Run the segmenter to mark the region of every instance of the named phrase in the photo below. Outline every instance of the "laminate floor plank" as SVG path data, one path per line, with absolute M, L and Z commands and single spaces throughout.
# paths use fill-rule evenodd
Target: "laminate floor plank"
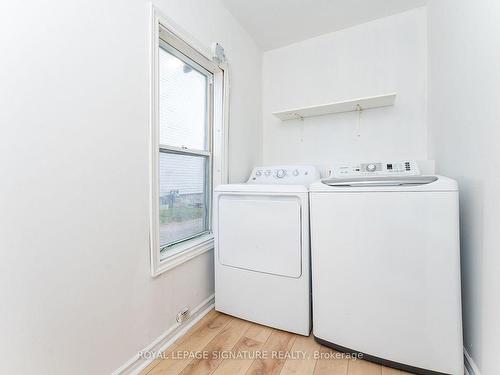
M 322 347 L 315 341 L 312 335 L 308 337 L 302 336 L 297 336 L 291 350 L 291 358 L 287 359 L 279 375 L 292 375 L 313 374 L 317 360 L 317 353 Z
M 252 364 L 255 358 L 261 351 L 272 332 L 271 328 L 252 323 L 251 325 L 233 348 L 231 352 L 232 357 L 223 361 L 219 366 L 214 373 L 214 375 L 241 375 L 245 374 Z
M 320 353 L 320 358 L 318 358 L 314 371 L 314 375 L 347 375 L 348 369 L 348 364 L 349 360 L 343 356 L 343 354 L 326 347 L 321 346 Z
M 216 312 L 209 317 L 204 317 L 194 331 L 190 332 L 178 341 L 173 348 L 169 348 L 165 353 L 165 359 L 160 360 L 147 374 L 150 375 L 177 375 L 193 360 L 192 356 L 199 352 L 227 326 L 233 318 L 227 315 Z
M 249 375 L 275 375 L 279 374 L 286 360 L 282 355 L 289 351 L 293 345 L 296 338 L 296 335 L 286 332 L 277 330 L 273 330 L 270 336 L 262 348 L 262 353 L 265 357 L 254 360 L 252 364 L 246 373 Z
M 382 366 L 374 363 L 363 360 L 357 359 L 350 359 L 348 366 L 348 375 L 382 375 Z
M 228 352 L 232 349 L 248 328 L 250 326 L 249 322 L 235 318 L 233 318 L 211 342 L 206 346 L 202 350 L 204 357 L 199 359 L 193 359 L 181 373 L 183 375 L 208 375 L 213 373 L 223 360 L 222 354 Z
M 219 313 L 213 309 L 206 314 L 202 319 L 193 325 L 190 329 L 185 335 L 178 339 L 168 347 L 166 352 L 171 352 L 177 347 L 178 347 L 181 342 L 185 341 L 202 326 L 207 324 L 207 322 L 215 318 Z M 140 375 L 145 375 L 149 373 L 156 365 L 158 365 L 161 360 L 161 355 L 160 358 L 155 359 L 153 362 L 148 365 L 145 369 L 141 371 Z
M 312 335 L 308 337 L 293 334 L 239 319 L 212 310 L 198 322 L 182 337 L 171 345 L 164 353 L 163 357 L 154 361 L 142 371 L 141 375 L 277 375 L 411 375 L 413 374 L 389 368 L 360 359 L 350 359 L 345 355 L 330 348 L 317 344 Z

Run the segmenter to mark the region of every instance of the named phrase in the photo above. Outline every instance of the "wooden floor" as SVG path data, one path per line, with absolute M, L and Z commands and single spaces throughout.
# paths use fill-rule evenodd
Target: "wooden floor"
M 276 374 L 287 375 L 292 374 L 309 375 L 400 375 L 408 373 L 388 368 L 359 359 L 342 358 L 342 354 L 334 351 L 315 342 L 312 336 L 306 337 L 274 329 L 232 317 L 212 310 L 187 333 L 170 347 L 157 359 L 143 371 L 142 375 L 208 374 L 225 375 L 252 374 L 258 375 Z

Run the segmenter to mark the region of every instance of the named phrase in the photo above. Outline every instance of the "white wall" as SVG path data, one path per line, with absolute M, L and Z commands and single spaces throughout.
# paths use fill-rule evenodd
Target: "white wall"
M 478 1 L 466 0 L 443 0 L 429 2 L 428 16 L 429 54 L 429 109 L 428 114 L 431 157 L 436 159 L 438 172 L 456 178 L 459 182 L 461 194 L 461 233 L 464 336 L 465 346 L 484 375 L 500 375 L 500 364 L 498 357 L 500 350 L 500 256 L 498 237 L 498 229 L 500 221 L 500 189 L 498 143 L 500 136 L 500 29 L 500 2 L 493 0 Z
M 155 279 L 150 278 L 148 239 L 148 123 L 149 5 L 142 0 L 74 1 L 4 1 L 0 3 L 0 43 L 2 54 L 0 61 L 0 208 L 0 354 L 0 373 L 33 374 L 110 374 L 174 323 L 176 312 L 185 305 L 196 306 L 213 292 L 213 253 L 207 253 Z M 260 157 L 260 135 L 256 127 L 260 120 L 260 51 L 217 0 L 157 0 L 160 9 L 206 46 L 214 40 L 222 42 L 233 65 L 233 97 L 231 139 L 231 176 L 234 181 L 242 180 Z
M 314 38 L 264 53 L 263 60 L 263 158 L 265 164 L 284 163 L 310 163 L 327 166 L 333 162 L 392 159 L 427 159 L 426 106 L 426 8 L 419 8 L 414 10 Z M 357 114 L 349 113 L 285 122 L 276 119 L 271 112 L 387 93 L 398 92 L 395 107 L 367 110 L 362 114 L 361 137 L 356 136 Z

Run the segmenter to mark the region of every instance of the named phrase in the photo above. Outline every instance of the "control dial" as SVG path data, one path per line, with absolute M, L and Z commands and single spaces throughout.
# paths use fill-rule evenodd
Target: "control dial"
M 373 164 L 369 164 L 366 166 L 366 170 L 370 172 L 372 172 L 376 171 L 376 165 L 372 163 Z
M 277 178 L 281 178 L 285 177 L 286 173 L 287 172 L 283 169 L 280 169 L 276 171 L 276 176 Z

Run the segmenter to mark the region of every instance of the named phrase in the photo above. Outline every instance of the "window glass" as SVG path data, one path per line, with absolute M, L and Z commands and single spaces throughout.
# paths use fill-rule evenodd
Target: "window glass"
M 160 144 L 202 150 L 207 150 L 207 83 L 208 77 L 169 52 L 163 48 L 159 50 L 159 72 L 160 76 L 159 89 L 159 97 L 160 109 L 159 113 L 160 127 Z
M 168 245 L 200 234 L 208 230 L 207 209 L 207 165 L 208 157 L 178 154 L 174 153 L 160 152 L 159 163 L 159 204 L 160 226 L 160 245 L 162 249 Z

